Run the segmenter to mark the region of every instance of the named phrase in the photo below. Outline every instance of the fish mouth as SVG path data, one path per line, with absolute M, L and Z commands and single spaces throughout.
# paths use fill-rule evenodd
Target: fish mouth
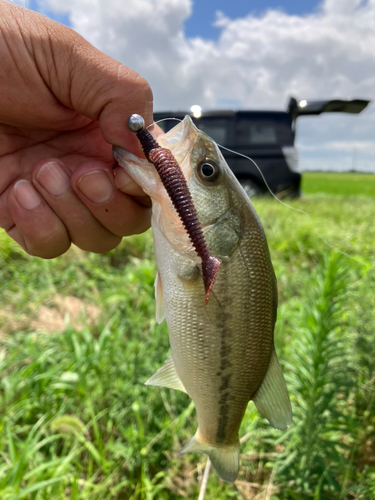
M 189 158 L 200 132 L 196 127 L 188 114 L 182 121 L 165 134 L 161 134 L 156 139 L 160 146 L 171 151 L 181 168 L 187 181 L 191 176 L 190 162 Z M 119 165 L 123 167 L 133 180 L 155 201 L 159 201 L 162 188 L 158 175 L 153 165 L 144 159 L 141 159 L 117 146 L 113 146 L 112 150 L 115 158 Z
M 191 260 L 201 262 L 196 254 L 185 228 L 153 164 L 130 153 L 118 147 L 113 147 L 113 154 L 118 163 L 152 200 L 152 227 L 158 226 L 165 239 L 180 253 L 188 255 Z M 202 148 L 207 149 L 206 141 L 213 142 L 210 138 L 196 127 L 188 114 L 182 121 L 165 134 L 159 135 L 156 139 L 159 145 L 163 148 L 170 150 L 180 167 L 188 186 L 194 175 L 192 166 L 196 160 L 196 156 L 202 155 Z

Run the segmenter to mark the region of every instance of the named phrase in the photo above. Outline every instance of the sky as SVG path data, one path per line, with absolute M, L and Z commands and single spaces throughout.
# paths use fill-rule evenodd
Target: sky
M 149 81 L 153 90 L 156 110 L 185 110 L 198 103 L 204 109 L 236 108 L 241 109 L 285 109 L 290 94 L 299 99 L 319 99 L 355 97 L 375 100 L 375 0 L 102 0 L 24 0 L 30 8 L 67 25 L 78 32 L 99 49 L 130 67 Z M 375 171 L 375 103 L 359 115 L 329 114 L 312 117 L 300 117 L 297 123 L 297 145 L 300 155 L 301 170 L 348 170 Z

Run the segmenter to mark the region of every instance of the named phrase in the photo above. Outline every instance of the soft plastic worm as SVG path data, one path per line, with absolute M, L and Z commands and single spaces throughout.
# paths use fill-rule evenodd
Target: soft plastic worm
M 132 115 L 129 119 L 128 123 L 129 129 L 136 133 L 146 157 L 148 161 L 154 165 L 165 188 L 185 228 L 198 255 L 202 261 L 202 271 L 207 303 L 221 263 L 221 261 L 210 254 L 204 236 L 193 202 L 186 180 L 180 167 L 170 150 L 161 147 L 144 126 L 144 119 L 139 115 Z

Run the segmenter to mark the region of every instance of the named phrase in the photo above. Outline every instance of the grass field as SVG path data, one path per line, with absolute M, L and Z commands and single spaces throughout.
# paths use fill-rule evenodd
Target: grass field
M 346 195 L 346 196 L 361 195 L 366 195 L 375 197 L 375 174 L 366 174 L 349 172 L 345 173 L 319 172 L 304 172 L 302 178 L 302 189 L 304 193 L 309 194 L 322 193 Z
M 206 457 L 198 455 L 177 456 L 178 451 L 196 430 L 195 410 L 187 395 L 175 391 L 145 386 L 144 382 L 161 366 L 169 354 L 166 324 L 157 325 L 154 316 L 153 283 L 156 271 L 150 232 L 126 239 L 118 248 L 106 255 L 95 255 L 73 248 L 61 258 L 46 261 L 28 256 L 0 232 L 0 500 L 75 500 L 198 499 Z M 241 448 L 241 472 L 234 486 L 226 484 L 211 473 L 205 499 L 345 500 L 375 498 L 375 266 L 375 198 L 368 196 L 334 194 L 308 194 L 320 183 L 318 174 L 307 174 L 304 180 L 305 196 L 291 205 L 308 213 L 309 217 L 286 208 L 273 200 L 255 200 L 255 205 L 266 231 L 279 286 L 279 307 L 276 331 L 276 346 L 288 384 L 294 415 L 293 424 L 286 433 L 272 429 L 250 402 L 240 432 L 245 441 Z

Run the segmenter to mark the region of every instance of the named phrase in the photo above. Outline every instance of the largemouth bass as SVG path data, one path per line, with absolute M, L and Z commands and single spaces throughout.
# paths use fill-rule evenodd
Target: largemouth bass
M 202 452 L 208 455 L 215 470 L 224 481 L 233 482 L 237 477 L 239 469 L 239 428 L 249 400 L 253 400 L 257 408 L 275 428 L 284 429 L 291 425 L 292 415 L 287 388 L 275 353 L 273 336 L 277 307 L 277 292 L 276 281 L 263 228 L 249 199 L 225 161 L 214 141 L 196 127 L 188 116 L 167 134 L 158 137 L 159 144 L 171 151 L 181 167 L 189 187 L 210 253 L 222 262 L 207 304 L 200 262 L 185 230 L 153 166 L 149 163 L 119 148 L 114 148 L 115 159 L 152 199 L 152 227 L 158 272 L 155 284 L 157 322 L 167 319 L 172 356 L 146 383 L 185 391 L 193 400 L 197 411 L 198 431 L 179 453 Z

